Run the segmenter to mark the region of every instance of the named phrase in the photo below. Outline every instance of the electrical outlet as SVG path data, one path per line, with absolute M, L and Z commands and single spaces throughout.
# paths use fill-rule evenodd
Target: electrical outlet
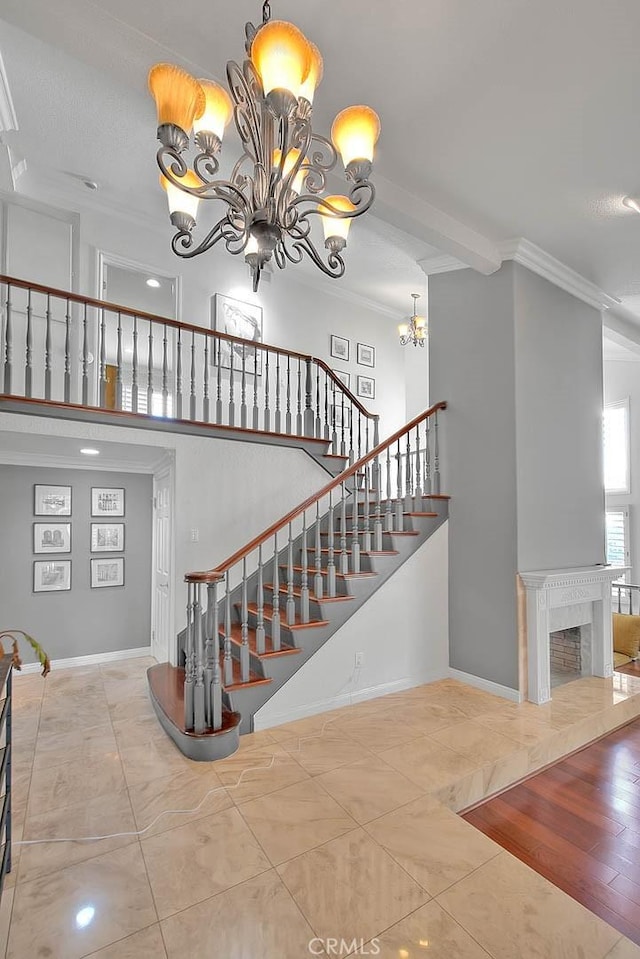
M 195 543 L 199 542 L 199 529 L 195 528 L 191 528 L 191 541 Z
M 355 655 L 355 667 L 358 668 L 362 667 L 364 663 L 364 652 L 357 652 Z

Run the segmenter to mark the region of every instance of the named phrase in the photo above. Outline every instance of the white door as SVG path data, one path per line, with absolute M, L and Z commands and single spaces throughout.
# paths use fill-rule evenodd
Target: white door
M 172 469 L 168 466 L 154 475 L 154 502 L 153 557 L 152 654 L 160 663 L 176 658 L 170 653 L 173 617 L 172 586 L 172 552 L 173 548 L 172 525 Z

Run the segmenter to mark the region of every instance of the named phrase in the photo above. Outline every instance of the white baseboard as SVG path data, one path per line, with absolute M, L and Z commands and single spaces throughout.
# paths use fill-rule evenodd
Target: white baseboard
M 99 653 L 51 661 L 52 670 L 66 669 L 75 667 L 104 664 L 118 661 L 151 656 L 151 646 Z M 39 662 L 23 664 L 20 671 L 14 670 L 13 675 L 14 679 L 18 679 L 22 675 L 40 672 L 42 668 Z
M 395 692 L 399 692 L 448 677 L 446 670 L 438 673 L 434 672 L 415 677 L 409 677 L 370 687 L 340 694 L 335 697 L 293 707 L 283 713 L 271 713 L 262 717 L 261 712 L 269 705 L 267 704 L 254 715 L 254 730 L 258 731 L 276 726 L 357 703 L 381 697 Z
M 482 690 L 493 694 L 517 703 L 522 702 L 522 696 L 519 691 L 510 687 L 507 687 L 474 675 L 450 667 L 448 671 L 449 677 Z

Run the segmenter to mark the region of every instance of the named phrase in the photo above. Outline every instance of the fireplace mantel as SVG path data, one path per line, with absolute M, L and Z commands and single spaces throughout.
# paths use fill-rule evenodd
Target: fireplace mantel
M 592 629 L 591 673 L 595 676 L 612 677 L 613 669 L 611 583 L 620 577 L 630 567 L 616 567 L 595 565 L 565 569 L 552 569 L 528 571 L 519 574 L 526 589 L 527 611 L 528 700 L 539 705 L 551 700 L 551 677 L 549 635 L 552 630 L 550 619 L 552 610 L 574 606 L 589 606 Z

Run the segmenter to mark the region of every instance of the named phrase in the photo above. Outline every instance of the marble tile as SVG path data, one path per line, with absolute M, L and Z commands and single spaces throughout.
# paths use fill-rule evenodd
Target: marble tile
M 300 856 L 277 868 L 291 894 L 318 937 L 368 941 L 412 912 L 427 901 L 428 896 L 387 853 L 360 828 L 350 833 Z
M 15 891 L 15 887 L 8 887 L 5 883 L 0 904 L 0 956 L 5 956 L 7 947 Z
M 156 660 L 151 656 L 124 660 L 108 664 L 99 665 L 100 674 L 106 686 L 108 681 L 116 682 L 134 678 L 146 678 L 147 671 L 149 667 L 156 664 Z
M 406 778 L 378 756 L 373 756 L 320 775 L 318 781 L 360 825 L 374 819 L 419 797 L 422 791 L 417 785 Z
M 457 707 L 444 701 L 435 703 L 428 702 L 415 702 L 407 704 L 401 704 L 393 710 L 392 714 L 395 718 L 395 723 L 402 727 L 405 721 L 409 723 L 411 730 L 418 728 L 422 737 L 467 721 L 468 717 Z
M 480 715 L 473 721 L 493 731 L 497 732 L 519 744 L 527 746 L 536 744 L 553 735 L 555 731 L 550 721 L 544 718 L 537 719 L 529 713 L 521 713 L 499 709 L 487 714 Z
M 127 698 L 117 702 L 110 704 L 108 708 L 111 718 L 121 721 L 131 721 L 136 720 L 140 717 L 146 718 L 155 717 L 155 713 L 149 695 L 148 688 L 140 687 L 140 691 L 133 693 Z
M 238 803 L 274 792 L 289 785 L 308 779 L 309 775 L 294 758 L 279 745 L 274 743 L 248 750 L 239 750 L 236 754 L 216 763 L 216 772 L 222 784 L 226 786 L 233 801 Z
M 138 842 L 122 848 L 66 868 L 51 876 L 47 876 L 16 886 L 7 955 L 7 959 L 26 959 L 30 957 L 46 957 L 50 959 L 79 959 L 156 922 L 157 917 Z
M 312 780 L 307 780 L 238 806 L 241 814 L 274 866 L 352 830 L 357 824 L 334 799 L 329 796 L 321 786 Z
M 346 733 L 350 739 L 360 743 L 375 753 L 380 752 L 419 738 L 425 734 L 425 730 L 418 717 L 409 717 L 404 711 L 400 712 L 396 709 L 387 710 L 351 718 L 345 718 L 340 725 L 340 731 Z
M 121 837 L 91 842 L 77 842 L 82 837 L 109 835 L 115 833 L 134 832 L 136 828 L 127 791 L 123 790 L 109 795 L 74 803 L 36 815 L 27 815 L 23 835 L 23 840 L 72 838 L 76 841 L 47 843 L 17 847 L 21 850 L 18 876 L 19 882 L 26 882 L 43 875 L 50 874 L 71 864 L 89 859 L 135 841 L 136 837 Z
M 379 959 L 398 959 L 398 957 L 419 957 L 423 955 L 429 959 L 491 959 L 488 953 L 457 923 L 435 902 L 430 902 L 387 930 L 376 940 L 370 944 L 370 951 L 377 945 Z
M 146 674 L 138 677 L 129 678 L 117 681 L 104 681 L 104 687 L 105 697 L 110 707 L 115 705 L 124 704 L 135 698 L 143 697 L 147 700 L 149 699 L 148 690 L 149 688 Z
M 44 723 L 37 740 L 34 756 L 34 768 L 57 765 L 72 761 L 82 764 L 89 762 L 107 762 L 117 757 L 118 751 L 113 728 L 109 722 L 91 727 L 74 728 L 70 732 L 60 733 L 48 730 Z
M 640 959 L 640 947 L 623 936 L 610 952 L 607 954 L 606 959 Z
M 186 771 L 129 786 L 129 794 L 135 817 L 137 828 L 145 831 L 141 837 L 148 838 L 171 829 L 209 816 L 234 804 L 213 770 L 209 770 L 207 775 L 193 775 Z M 155 825 L 151 825 L 158 816 L 172 810 L 196 810 L 193 812 L 173 813 L 162 815 Z
M 323 735 L 311 736 L 298 740 L 286 741 L 281 744 L 287 751 L 311 776 L 315 776 L 347 764 L 372 755 L 370 751 L 360 743 L 350 739 L 343 733 L 325 731 Z
M 286 888 L 274 871 L 270 871 L 163 921 L 162 926 L 169 959 L 212 959 L 213 955 L 231 959 L 299 959 L 312 955 L 308 947 L 316 935 L 299 910 Z
M 501 847 L 430 797 L 424 797 L 366 825 L 366 830 L 431 896 L 435 896 L 501 852 Z
M 487 763 L 493 762 L 515 751 L 515 747 L 513 741 L 493 730 L 473 721 L 467 721 L 444 730 L 430 734 L 430 738 L 444 746 L 476 762 Z
M 513 959 L 517 956 L 536 957 L 561 957 L 565 959 L 603 959 L 619 938 L 619 933 L 574 900 L 505 851 L 438 896 L 438 902 L 481 945 L 496 959 Z
M 122 761 L 122 765 L 128 786 L 132 787 L 142 783 L 172 775 L 178 775 L 182 773 L 195 772 L 192 767 L 200 767 L 204 772 L 209 764 L 198 764 L 188 761 L 163 732 L 161 739 L 127 745 L 120 745 L 119 752 Z
M 159 924 L 156 924 L 91 954 L 87 959 L 166 959 L 166 953 Z
M 307 736 L 314 736 L 329 731 L 336 732 L 336 725 L 340 722 L 342 710 L 333 710 L 270 728 L 269 732 L 274 742 L 290 741 Z
M 114 755 L 100 761 L 79 763 L 74 761 L 56 765 L 34 768 L 31 779 L 29 795 L 28 810 L 31 815 L 39 815 L 48 811 L 92 799 L 120 792 L 126 787 L 122 767 L 118 754 Z
M 433 792 L 451 784 L 480 768 L 481 762 L 472 760 L 443 746 L 430 738 L 425 737 L 395 749 L 389 750 L 380 754 L 383 759 L 426 792 Z
M 528 751 L 524 748 L 519 748 L 512 753 L 482 767 L 483 786 L 482 791 L 482 798 L 490 796 L 525 778 L 530 770 L 530 761 Z M 464 809 L 465 805 L 456 805 L 456 810 Z M 467 807 L 473 800 L 466 803 Z
M 449 809 L 457 812 L 465 809 L 478 802 L 485 797 L 485 781 L 487 767 L 481 767 L 461 778 L 454 780 L 445 786 L 433 791 L 432 796 Z
M 271 864 L 235 807 L 186 825 L 175 828 L 152 838 L 140 840 L 159 917 L 164 918 L 227 889 L 271 868 Z

